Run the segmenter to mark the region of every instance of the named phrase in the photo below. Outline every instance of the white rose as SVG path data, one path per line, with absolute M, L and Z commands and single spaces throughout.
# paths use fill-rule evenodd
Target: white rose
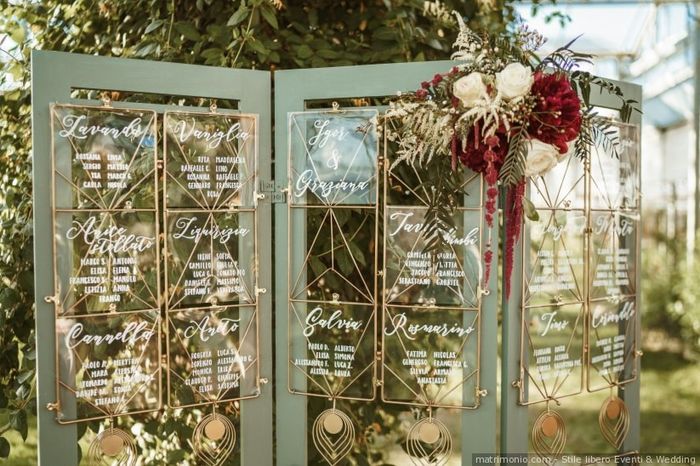
M 531 69 L 519 63 L 511 63 L 505 67 L 502 71 L 496 74 L 496 88 L 506 100 L 524 96 L 528 94 L 534 81 L 534 78 Z
M 487 88 L 483 81 L 482 75 L 477 72 L 473 72 L 459 79 L 453 84 L 453 94 L 467 107 L 475 107 L 480 101 L 484 101 L 488 97 Z
M 536 139 L 529 140 L 528 152 L 526 161 L 525 176 L 530 177 L 541 175 L 543 175 L 556 166 L 559 161 L 559 152 L 555 146 L 544 143 Z

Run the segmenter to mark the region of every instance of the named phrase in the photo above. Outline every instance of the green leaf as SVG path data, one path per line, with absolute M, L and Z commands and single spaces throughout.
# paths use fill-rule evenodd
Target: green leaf
M 310 58 L 313 54 L 313 51 L 308 45 L 304 44 L 297 47 L 297 53 L 298 57 L 302 59 L 306 59 Z
M 274 10 L 271 5 L 270 7 L 264 6 L 261 10 L 261 14 L 268 24 L 269 24 L 275 29 L 279 29 L 277 18 Z
M 10 453 L 11 447 L 9 441 L 5 438 L 4 437 L 0 437 L 0 458 L 8 458 Z
M 153 21 L 145 28 L 144 34 L 149 34 L 149 33 L 154 31 L 159 28 L 164 24 L 164 20 L 160 19 L 157 19 Z
M 192 23 L 183 21 L 174 24 L 175 30 L 181 34 L 187 39 L 194 41 L 199 41 L 201 36 L 200 34 Z
M 237 11 L 230 17 L 227 23 L 227 26 L 235 26 L 244 21 L 248 16 L 249 10 L 245 5 L 241 5 Z
M 539 214 L 534 205 L 530 200 L 525 197 L 522 198 L 524 212 L 526 217 L 531 221 L 536 222 L 540 220 Z
M 20 409 L 12 414 L 10 418 L 10 427 L 20 433 L 22 439 L 26 441 L 28 432 L 27 414 L 25 409 Z

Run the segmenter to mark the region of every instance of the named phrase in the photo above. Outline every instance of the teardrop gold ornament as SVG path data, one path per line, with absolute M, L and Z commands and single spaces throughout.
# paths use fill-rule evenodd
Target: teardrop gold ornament
M 599 414 L 599 424 L 602 435 L 615 449 L 620 449 L 625 439 L 629 432 L 630 424 L 630 418 L 629 411 L 624 401 L 615 395 L 612 395 L 606 399 L 601 407 Z
M 407 435 L 406 444 L 406 449 L 412 463 L 417 466 L 438 466 L 445 465 L 449 460 L 452 450 L 452 438 L 451 434 L 445 425 L 438 419 L 431 417 L 421 419 L 412 426 Z
M 236 433 L 234 425 L 229 418 L 223 415 L 214 412 L 201 419 L 195 428 L 192 439 L 195 454 L 200 462 L 208 466 L 217 466 L 225 462 L 234 450 L 236 439 Z
M 538 416 L 533 426 L 531 433 L 531 440 L 534 452 L 548 464 L 553 464 L 557 457 L 562 453 L 566 443 L 566 427 L 563 419 L 557 412 L 547 409 Z
M 113 427 L 109 427 L 100 432 L 90 444 L 88 451 L 88 457 L 90 465 L 108 465 L 117 464 L 125 466 L 132 466 L 136 464 L 137 452 L 135 442 L 132 436 L 124 431 Z
M 335 408 L 331 408 L 322 412 L 314 422 L 312 430 L 312 437 L 315 447 L 328 464 L 333 466 L 339 463 L 351 450 L 353 446 L 355 438 L 355 429 L 353 424 L 349 417 L 344 413 Z

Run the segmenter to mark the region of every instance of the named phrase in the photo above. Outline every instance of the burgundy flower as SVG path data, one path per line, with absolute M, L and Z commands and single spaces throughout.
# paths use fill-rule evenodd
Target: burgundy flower
M 422 88 L 423 89 L 418 89 L 415 93 L 416 97 L 420 99 L 424 99 L 427 97 L 428 93 L 426 89 Z
M 581 126 L 580 101 L 567 76 L 562 73 L 546 74 L 538 71 L 534 77 L 534 81 L 531 92 L 537 99 L 529 121 L 528 131 L 531 136 L 543 142 L 556 146 L 560 153 L 565 153 L 568 149 L 567 143 L 577 138 Z
M 437 74 L 433 77 L 432 81 L 432 85 L 434 86 L 436 86 L 443 80 L 443 76 L 439 74 Z
M 489 147 L 483 139 L 477 126 L 474 131 L 470 131 L 467 137 L 466 145 L 460 145 L 460 149 L 458 153 L 459 160 L 466 166 L 475 172 L 485 174 L 488 163 L 486 156 Z M 499 171 L 504 162 L 508 149 L 508 144 L 507 135 L 505 129 L 501 128 L 496 134 L 497 141 L 489 141 L 498 143 L 493 145 L 492 150 L 495 155 L 493 162 L 495 169 Z
M 426 81 L 422 81 L 424 82 L 421 82 L 421 86 L 423 89 L 427 89 L 431 86 L 430 82 Z

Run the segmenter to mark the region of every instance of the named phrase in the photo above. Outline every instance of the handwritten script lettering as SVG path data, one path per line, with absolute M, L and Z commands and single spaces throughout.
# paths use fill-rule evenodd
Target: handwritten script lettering
M 66 138 L 72 137 L 76 139 L 84 139 L 98 134 L 111 137 L 114 139 L 121 137 L 134 138 L 140 137 L 147 130 L 141 126 L 142 119 L 139 117 L 134 119 L 126 126 L 122 128 L 117 128 L 108 126 L 94 125 L 87 125 L 85 122 L 88 116 L 82 115 L 66 115 L 62 120 L 62 124 L 65 129 L 58 131 L 59 136 Z
M 456 335 L 460 337 L 470 334 L 474 331 L 474 327 L 470 326 L 465 329 L 455 322 L 451 326 L 446 323 L 438 324 L 409 324 L 408 319 L 405 313 L 401 313 L 394 316 L 390 319 L 391 328 L 387 327 L 384 332 L 386 336 L 392 336 L 400 332 L 407 338 L 411 340 L 415 340 L 417 335 L 421 333 L 426 334 L 433 334 L 444 337 L 452 335 Z
M 175 124 L 174 131 L 182 144 L 192 138 L 208 142 L 207 148 L 213 149 L 218 148 L 223 141 L 230 142 L 236 140 L 240 140 L 244 142 L 250 137 L 249 133 L 241 129 L 241 124 L 238 122 L 230 126 L 226 132 L 219 129 L 212 131 L 201 130 L 196 128 L 197 122 L 193 117 L 191 123 L 184 120 L 179 121 Z
M 178 219 L 175 223 L 176 232 L 172 235 L 174 239 L 190 239 L 199 242 L 202 237 L 210 237 L 218 240 L 221 244 L 225 244 L 230 240 L 232 236 L 237 236 L 244 237 L 250 233 L 250 229 L 242 227 L 230 228 L 220 228 L 216 225 L 200 227 L 195 224 L 197 217 L 183 217 Z
M 155 238 L 141 235 L 129 234 L 125 227 L 110 226 L 106 228 L 98 228 L 96 217 L 89 217 L 84 223 L 74 219 L 72 227 L 67 230 L 66 235 L 67 239 L 72 240 L 82 235 L 84 243 L 89 245 L 88 254 L 120 253 L 129 252 L 140 253 L 154 246 Z
M 602 325 L 607 325 L 611 323 L 616 323 L 629 320 L 635 315 L 635 304 L 631 301 L 627 301 L 618 312 L 610 312 L 603 307 L 598 307 L 594 312 L 592 318 L 592 324 L 593 328 L 597 328 Z
M 314 127 L 319 131 L 307 141 L 310 146 L 315 146 L 319 148 L 323 148 L 327 144 L 328 140 L 332 138 L 336 140 L 341 141 L 348 135 L 348 131 L 342 127 L 335 129 L 329 129 L 330 121 L 328 120 L 314 120 Z
M 303 334 L 305 337 L 309 337 L 315 333 L 316 328 L 319 328 L 329 330 L 348 330 L 357 331 L 362 329 L 363 321 L 343 318 L 343 312 L 339 309 L 334 311 L 327 320 L 322 317 L 323 311 L 321 307 L 317 307 L 310 311 L 306 318 Z
M 426 226 L 422 223 L 409 223 L 409 219 L 415 214 L 412 212 L 396 212 L 390 215 L 390 220 L 398 220 L 399 224 L 396 229 L 389 233 L 392 238 L 401 232 L 412 233 L 420 233 Z M 479 227 L 474 227 L 464 236 L 460 237 L 456 235 L 457 229 L 453 228 L 448 231 L 443 231 L 442 235 L 445 242 L 450 245 L 468 246 L 477 244 L 479 237 Z
M 295 195 L 299 197 L 303 195 L 307 190 L 324 198 L 328 198 L 335 192 L 341 192 L 354 193 L 358 191 L 365 191 L 369 188 L 370 180 L 354 181 L 347 181 L 343 180 L 337 181 L 323 181 L 318 178 L 310 168 L 301 173 L 295 185 Z
M 95 335 L 83 333 L 84 329 L 83 324 L 79 323 L 74 324 L 70 329 L 67 335 L 67 344 L 70 349 L 74 349 L 81 344 L 85 344 L 99 346 L 104 344 L 109 345 L 116 343 L 134 345 L 140 342 L 148 343 L 155 333 L 153 329 L 148 328 L 148 322 L 139 322 L 141 323 L 130 322 L 122 331 L 115 333 L 110 333 L 102 335 Z
M 186 338 L 191 338 L 196 335 L 198 335 L 199 339 L 205 342 L 217 334 L 222 336 L 226 336 L 237 331 L 239 329 L 240 319 L 222 318 L 215 323 L 211 323 L 209 315 L 204 317 L 204 318 L 198 321 L 194 320 L 190 320 L 190 324 L 184 329 L 183 334 Z

